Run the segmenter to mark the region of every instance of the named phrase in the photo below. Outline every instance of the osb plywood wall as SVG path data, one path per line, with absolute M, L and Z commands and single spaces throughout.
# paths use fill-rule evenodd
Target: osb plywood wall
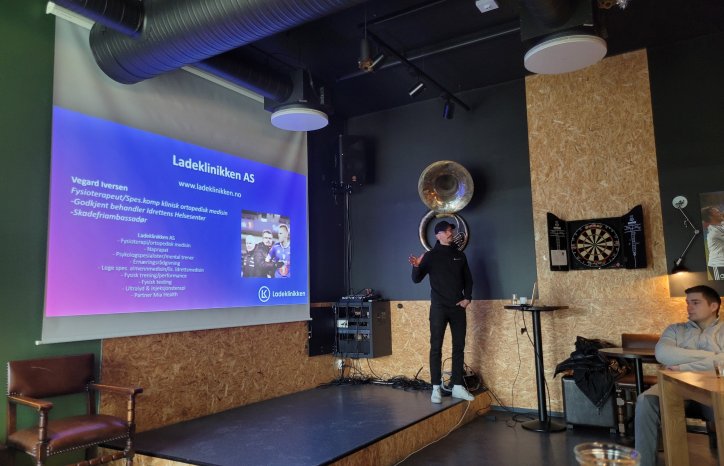
M 306 322 L 288 323 L 110 339 L 103 342 L 101 381 L 109 384 L 141 386 L 144 390 L 137 403 L 137 428 L 142 431 L 311 388 L 336 377 L 332 356 L 307 357 L 307 326 Z M 101 411 L 125 416 L 125 404 L 107 396 L 102 398 Z
M 569 305 L 570 309 L 543 316 L 544 356 L 548 363 L 546 373 L 552 392 L 554 409 L 561 410 L 560 383 L 551 381 L 555 363 L 568 357 L 577 335 L 593 338 L 603 338 L 619 344 L 622 332 L 641 332 L 660 333 L 670 322 L 685 320 L 684 299 L 671 299 L 669 295 L 656 161 L 656 155 L 646 52 L 638 51 L 604 60 L 599 64 L 575 73 L 556 76 L 534 76 L 526 78 L 526 89 L 537 270 L 541 298 L 544 303 Z M 649 266 L 645 269 L 550 272 L 548 259 L 546 212 L 567 220 L 622 216 L 637 204 L 643 205 Z
M 569 309 L 546 313 L 541 316 L 546 381 L 550 390 L 553 411 L 563 411 L 560 376 L 553 378 L 555 365 L 568 357 L 573 350 L 576 336 L 605 339 L 620 345 L 620 333 L 660 333 L 670 322 L 686 320 L 683 298 L 669 298 L 660 203 L 646 52 L 637 52 L 605 59 L 601 63 L 578 72 L 554 76 L 533 76 L 526 78 L 531 173 L 537 272 L 541 304 L 568 305 Z M 502 404 L 524 408 L 538 408 L 532 342 L 519 330 L 525 326 L 532 333 L 531 315 L 503 310 L 503 301 L 475 301 L 469 309 L 465 360 L 484 380 Z M 644 208 L 648 268 L 636 270 L 604 270 L 553 272 L 549 270 L 546 213 L 551 212 L 565 220 L 622 216 L 639 203 Z M 401 310 L 393 303 L 393 356 L 371 361 L 372 368 L 375 372 L 412 376 L 421 366 L 420 378 L 429 379 L 427 356 L 429 332 L 427 328 L 428 302 L 403 302 Z M 445 341 L 445 356 L 450 354 L 449 331 Z

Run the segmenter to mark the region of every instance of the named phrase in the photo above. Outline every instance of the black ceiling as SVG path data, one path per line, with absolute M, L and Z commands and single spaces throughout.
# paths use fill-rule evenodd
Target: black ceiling
M 443 93 L 428 81 L 426 91 L 412 99 L 407 93 L 420 77 L 413 69 L 391 56 L 382 67 L 371 73 L 361 73 L 357 66 L 365 20 L 373 56 L 378 51 L 390 52 L 379 46 L 379 40 L 403 56 L 444 88 L 460 97 L 462 91 L 498 84 L 526 76 L 522 59 L 528 47 L 520 41 L 520 0 L 498 0 L 499 8 L 483 14 L 475 7 L 475 0 L 374 0 L 257 42 L 247 48 L 263 53 L 266 59 L 296 67 L 305 66 L 319 82 L 332 89 L 332 104 L 337 115 L 350 117 L 403 105 L 418 99 L 440 98 Z M 614 0 L 599 0 L 595 7 L 597 25 L 608 44 L 608 56 L 646 47 L 661 45 L 724 30 L 724 3 L 720 0 L 629 0 L 625 9 L 620 8 Z M 600 3 L 611 8 L 600 8 Z

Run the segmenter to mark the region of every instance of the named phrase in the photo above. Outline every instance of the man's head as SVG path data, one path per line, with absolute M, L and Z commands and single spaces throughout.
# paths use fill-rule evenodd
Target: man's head
M 686 295 L 687 311 L 690 320 L 704 327 L 715 320 L 718 315 L 721 303 L 721 299 L 717 291 L 710 287 L 705 285 L 698 285 L 685 290 Z
M 288 241 L 289 237 L 289 227 L 285 224 L 279 224 L 278 229 L 278 238 L 280 243 L 285 243 Z
M 271 231 L 269 230 L 264 230 L 262 233 L 262 241 L 264 245 L 268 248 L 272 247 L 273 241 L 273 235 Z
M 716 224 L 722 223 L 724 220 L 724 214 L 716 207 L 710 206 L 702 209 L 701 213 L 702 215 L 702 220 L 707 223 Z
M 435 236 L 438 241 L 443 245 L 447 246 L 452 242 L 454 225 L 444 220 L 437 223 L 434 228 Z
M 252 251 L 254 248 L 256 243 L 254 242 L 253 238 L 249 235 L 248 234 L 245 238 L 245 247 L 247 251 Z

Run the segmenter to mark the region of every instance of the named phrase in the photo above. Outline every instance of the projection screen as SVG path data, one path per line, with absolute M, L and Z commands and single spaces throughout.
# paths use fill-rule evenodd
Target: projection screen
M 130 86 L 111 81 L 95 65 L 88 44 L 88 30 L 57 19 L 56 28 L 48 244 L 44 317 L 41 343 L 47 343 L 305 320 L 309 319 L 306 134 L 279 130 L 269 124 L 269 115 L 258 102 L 181 70 Z

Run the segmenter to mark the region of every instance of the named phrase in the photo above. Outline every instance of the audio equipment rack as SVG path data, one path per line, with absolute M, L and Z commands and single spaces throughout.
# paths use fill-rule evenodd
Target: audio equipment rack
M 377 300 L 367 300 L 355 297 L 355 299 L 341 299 L 335 304 L 334 308 L 336 327 L 336 334 L 334 354 L 339 357 L 360 358 L 373 358 L 392 354 L 390 308 L 389 301 Z

